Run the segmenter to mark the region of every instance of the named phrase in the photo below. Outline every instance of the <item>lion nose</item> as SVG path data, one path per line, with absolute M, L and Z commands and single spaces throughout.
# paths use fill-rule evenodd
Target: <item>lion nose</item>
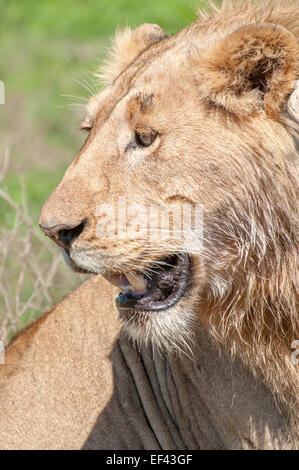
M 84 229 L 85 222 L 84 220 L 78 225 L 74 226 L 70 226 L 61 224 L 50 227 L 46 227 L 40 224 L 40 227 L 43 232 L 56 243 L 66 249 L 70 248 L 71 245 L 74 241 L 81 234 Z

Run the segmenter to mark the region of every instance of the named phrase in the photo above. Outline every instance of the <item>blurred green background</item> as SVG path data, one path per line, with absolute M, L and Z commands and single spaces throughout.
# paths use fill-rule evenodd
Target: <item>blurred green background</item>
M 62 177 L 67 166 L 82 144 L 84 136 L 78 130 L 82 111 L 81 106 L 98 85 L 92 74 L 99 66 L 115 30 L 126 25 L 133 27 L 145 22 L 157 23 L 171 35 L 195 19 L 195 9 L 202 7 L 199 0 L 153 0 L 146 2 L 135 0 L 0 0 L 1 23 L 0 34 L 0 78 L 5 84 L 5 104 L 0 106 L 0 172 L 2 154 L 5 147 L 10 150 L 10 164 L 1 186 L 18 205 L 22 197 L 22 181 L 28 208 L 28 216 L 38 230 L 38 216 L 44 201 Z M 22 263 L 22 244 L 18 245 L 16 236 L 10 247 L 11 253 L 6 255 L 5 264 L 6 285 L 11 289 L 10 297 L 14 296 L 13 285 L 18 283 L 18 271 Z M 60 267 L 51 287 L 51 298 L 48 303 L 58 301 L 82 279 Z M 15 222 L 15 211 L 0 197 L 0 237 L 6 237 Z M 32 274 L 25 273 L 21 294 L 24 303 L 34 288 Z M 22 313 L 21 327 L 39 314 L 38 308 L 33 305 Z M 36 261 L 44 266 L 51 258 L 43 252 Z M 32 244 L 36 254 L 39 249 L 36 239 Z M 20 225 L 19 231 L 26 237 L 26 229 Z M 0 290 L 0 309 L 4 302 Z M 46 301 L 39 309 L 49 306 Z M 12 309 L 11 305 L 6 305 L 6 309 Z

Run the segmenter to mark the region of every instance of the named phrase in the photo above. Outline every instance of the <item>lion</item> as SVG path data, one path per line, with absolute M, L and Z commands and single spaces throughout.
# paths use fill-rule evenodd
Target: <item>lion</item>
M 147 24 L 117 32 L 108 60 L 98 75 L 105 88 L 90 99 L 81 128 L 88 133 L 84 144 L 42 209 L 39 227 L 59 246 L 72 269 L 94 275 L 36 323 L 20 334 L 8 348 L 0 376 L 1 420 L 1 448 L 190 449 L 297 449 L 299 444 L 298 400 L 299 370 L 291 347 L 299 338 L 299 184 L 298 131 L 299 26 L 298 1 L 229 1 L 200 14 L 198 20 L 174 36 L 169 36 L 157 25 Z

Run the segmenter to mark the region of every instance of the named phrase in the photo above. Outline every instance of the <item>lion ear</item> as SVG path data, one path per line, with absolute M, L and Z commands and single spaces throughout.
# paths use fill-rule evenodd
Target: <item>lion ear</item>
M 107 61 L 102 68 L 100 72 L 97 76 L 104 80 L 107 85 L 112 83 L 117 76 L 144 50 L 151 45 L 164 39 L 169 36 L 158 26 L 159 25 L 146 23 L 139 26 L 133 30 L 129 27 L 117 32 L 113 40 L 111 49 L 109 53 Z
M 282 110 L 292 89 L 292 85 L 298 76 L 299 47 L 294 35 L 284 28 L 268 23 L 257 25 L 247 25 L 214 44 L 213 46 L 201 53 L 197 53 L 197 57 L 193 56 L 194 65 L 196 68 L 195 72 L 199 82 L 199 86 L 203 99 L 222 107 L 235 114 L 242 115 L 247 115 L 263 109 L 268 116 L 276 119 Z

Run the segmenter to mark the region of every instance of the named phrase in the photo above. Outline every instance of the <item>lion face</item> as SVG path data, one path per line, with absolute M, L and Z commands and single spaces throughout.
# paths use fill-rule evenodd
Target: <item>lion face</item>
M 294 141 L 282 118 L 283 109 L 295 78 L 297 44 L 290 31 L 271 25 L 250 25 L 211 43 L 196 38 L 196 23 L 176 36 L 169 38 L 157 25 L 145 25 L 117 36 L 111 63 L 106 71 L 107 87 L 90 99 L 82 126 L 88 133 L 84 145 L 66 172 L 64 178 L 44 205 L 40 221 L 41 227 L 61 248 L 74 270 L 103 275 L 121 290 L 115 302 L 128 331 L 134 338 L 151 339 L 159 345 L 176 345 L 188 342 L 197 318 L 204 318 L 211 305 L 231 295 L 231 286 L 244 282 L 244 265 L 249 266 L 259 262 L 266 249 L 265 221 L 275 231 L 281 215 L 279 207 L 261 218 L 262 204 L 268 209 L 272 197 L 291 198 L 283 190 L 284 180 L 298 171 L 294 161 Z

